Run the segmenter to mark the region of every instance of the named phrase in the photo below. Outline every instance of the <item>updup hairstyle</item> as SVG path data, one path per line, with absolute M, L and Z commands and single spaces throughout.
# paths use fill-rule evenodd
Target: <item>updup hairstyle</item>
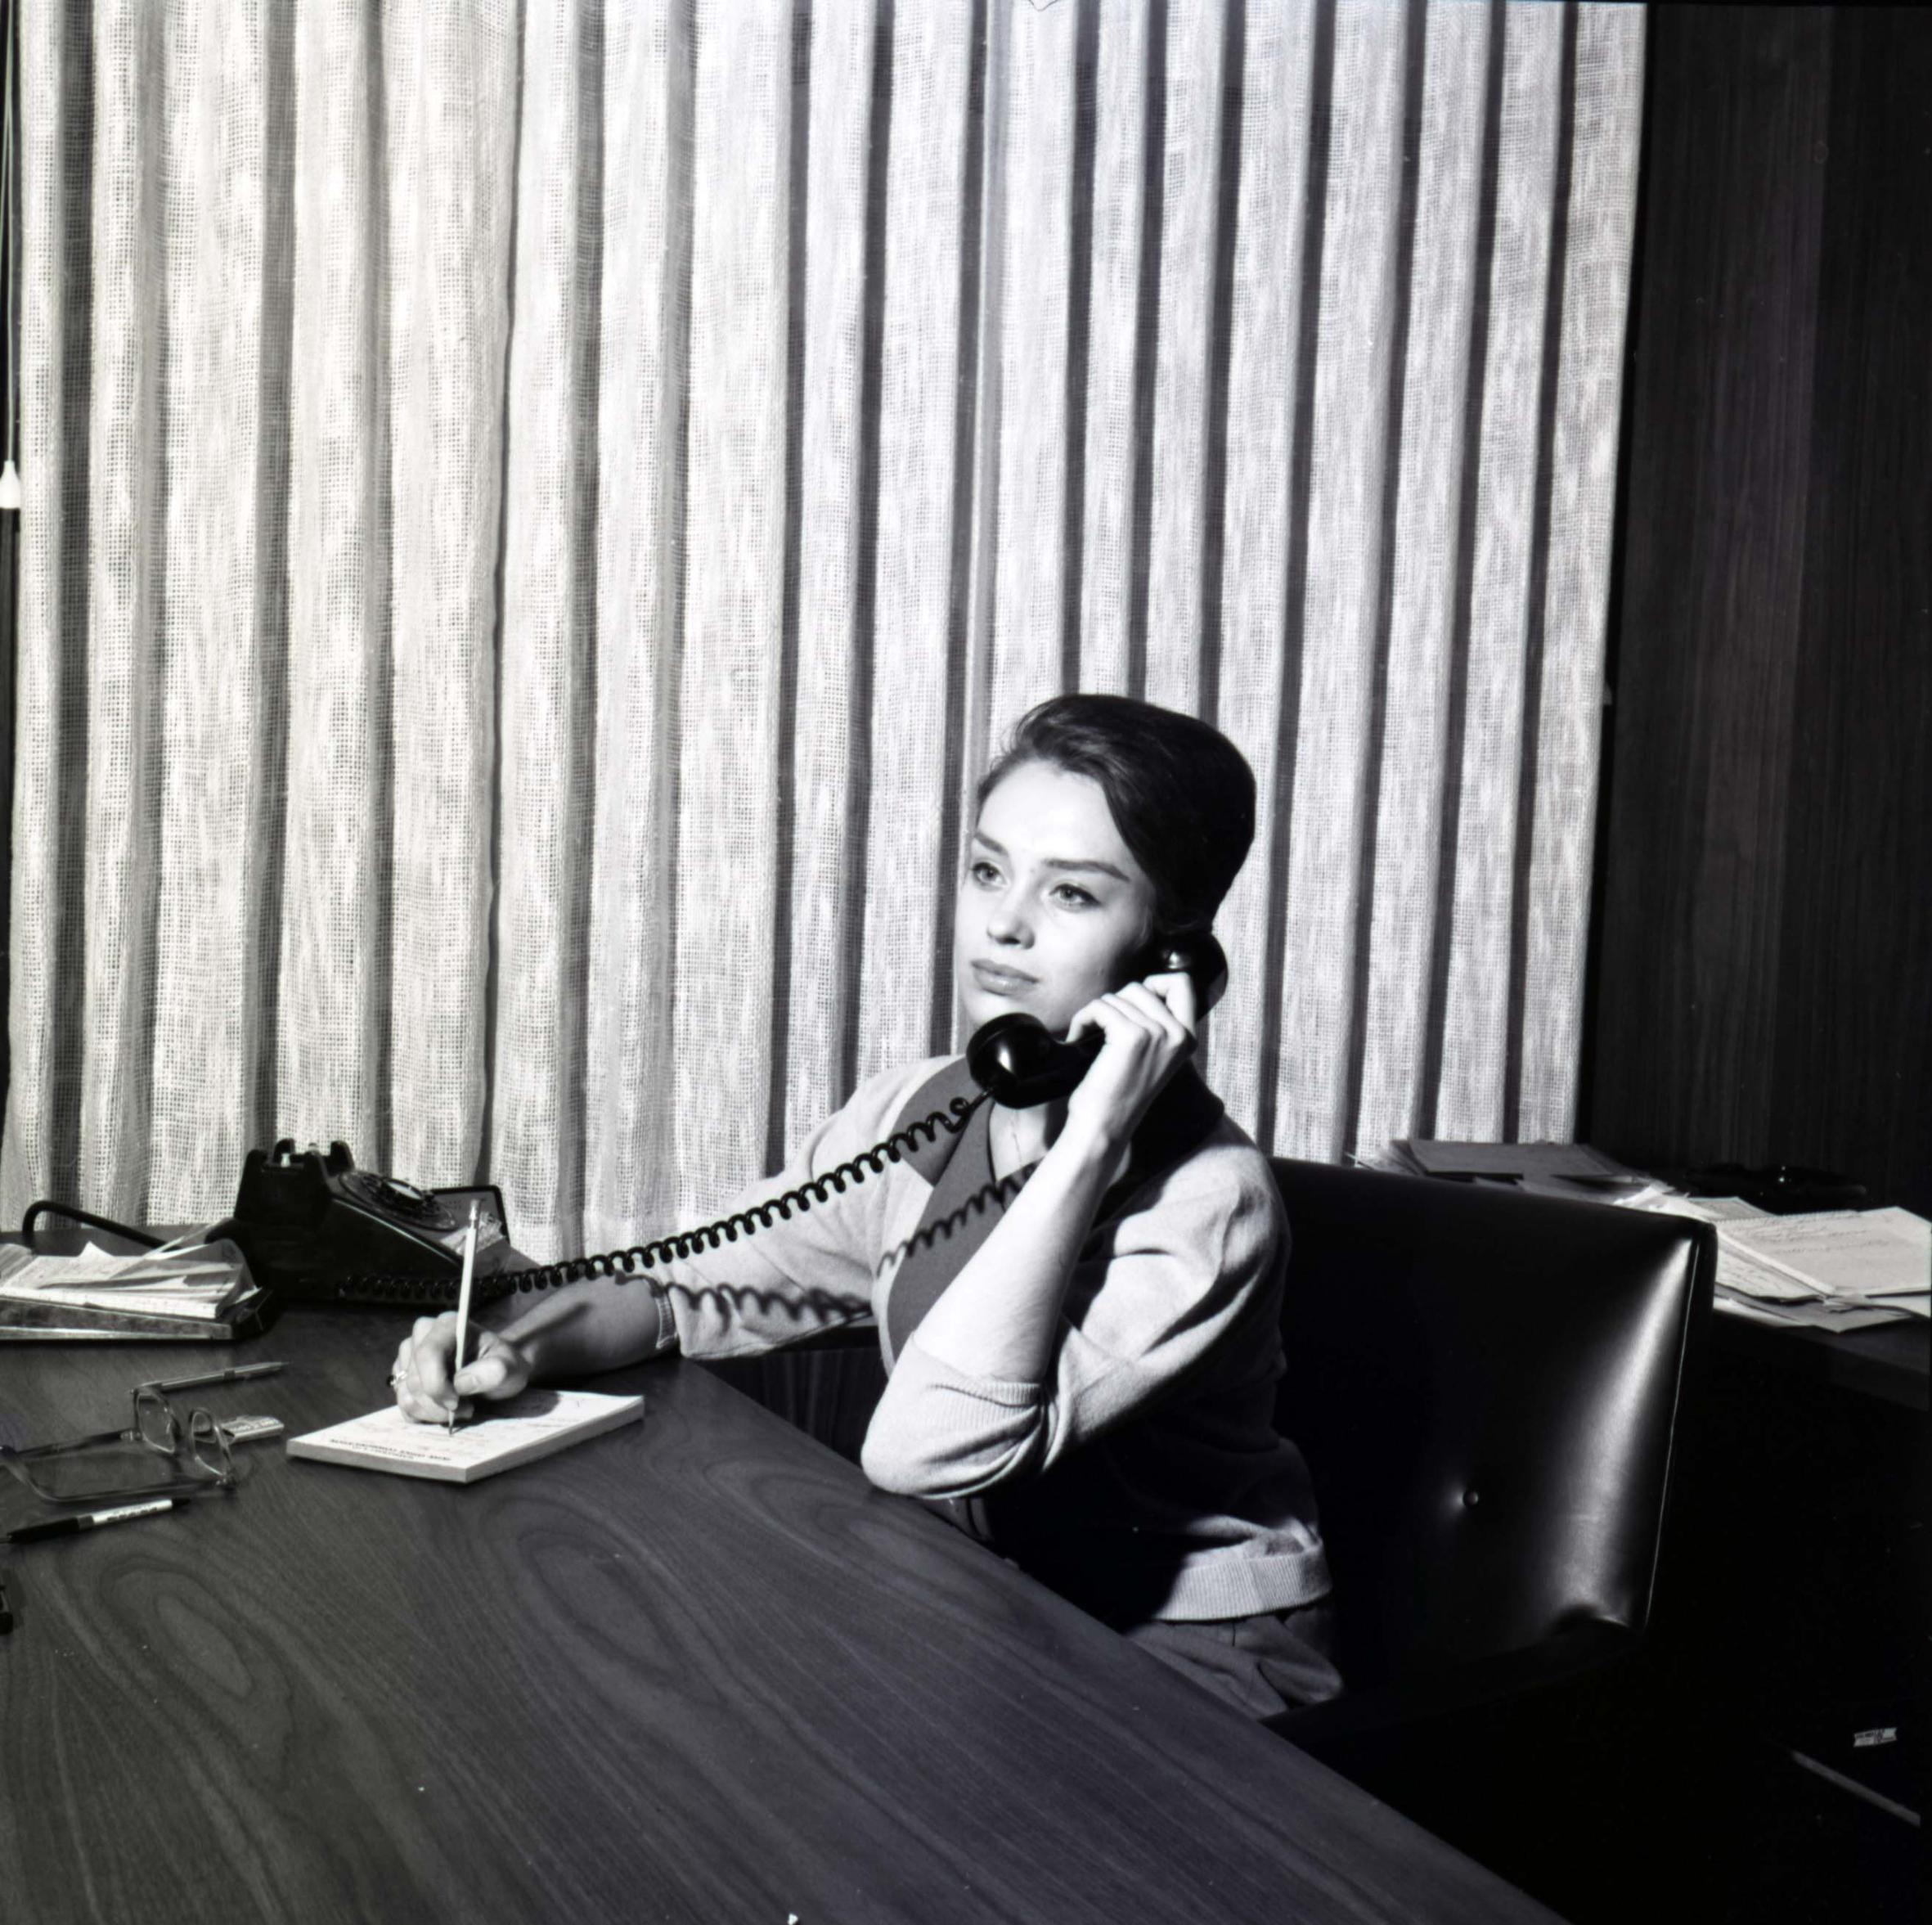
M 1122 840 L 1154 886 L 1156 930 L 1168 936 L 1206 930 L 1249 852 L 1255 830 L 1256 784 L 1250 766 L 1233 744 L 1212 726 L 1192 717 L 1127 697 L 1073 693 L 1041 702 L 1021 718 L 1004 750 L 980 783 L 975 801 L 980 806 L 1005 776 L 1023 763 L 1040 762 L 1090 778 L 1101 788 Z

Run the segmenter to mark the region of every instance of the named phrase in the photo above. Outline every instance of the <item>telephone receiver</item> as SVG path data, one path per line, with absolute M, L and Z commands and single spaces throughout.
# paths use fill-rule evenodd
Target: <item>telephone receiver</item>
M 1057 1037 L 1034 1016 L 1017 1010 L 993 1019 L 977 1031 L 966 1046 L 967 1068 L 974 1080 L 994 1100 L 1009 1109 L 1025 1109 L 1064 1098 L 1077 1086 L 1105 1044 L 1103 1034 L 1096 1028 L 1071 1041 Z M 1198 932 L 1158 939 L 1140 954 L 1131 973 L 1134 981 L 1157 974 L 1184 972 L 1193 980 L 1200 1011 L 1210 1009 L 1226 984 L 1228 969 L 1225 954 L 1211 933 Z

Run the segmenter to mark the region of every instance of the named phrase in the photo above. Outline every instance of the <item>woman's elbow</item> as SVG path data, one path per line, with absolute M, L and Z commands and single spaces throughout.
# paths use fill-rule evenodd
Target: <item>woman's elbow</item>
M 878 1489 L 898 1495 L 922 1498 L 936 1494 L 927 1487 L 932 1467 L 914 1454 L 908 1453 L 881 1439 L 876 1425 L 869 1430 L 860 1449 L 860 1467 L 868 1481 Z
M 860 1467 L 874 1486 L 895 1495 L 929 1500 L 965 1498 L 983 1494 L 1027 1473 L 1037 1441 L 1032 1436 L 987 1449 L 955 1446 L 941 1452 L 920 1447 L 919 1440 L 900 1436 L 875 1422 L 869 1430 L 861 1448 Z

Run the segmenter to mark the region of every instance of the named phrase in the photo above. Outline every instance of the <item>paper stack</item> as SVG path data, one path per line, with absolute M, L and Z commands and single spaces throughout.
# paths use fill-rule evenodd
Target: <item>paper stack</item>
M 1587 1144 L 1550 1142 L 1501 1143 L 1394 1138 L 1380 1167 L 1427 1176 L 1504 1183 L 1527 1192 L 1581 1200 L 1630 1202 L 1665 1194 L 1665 1186 L 1641 1172 L 1629 1168 Z
M 263 1293 L 254 1284 L 241 1253 L 231 1243 L 167 1245 L 160 1249 L 117 1254 L 89 1243 L 79 1255 L 38 1255 L 20 1246 L 0 1246 L 0 1340 L 154 1338 L 222 1341 L 258 1329 Z
M 1803 1325 L 1842 1332 L 1910 1316 L 1932 1317 L 1932 1223 L 1901 1208 L 1773 1216 L 1737 1199 L 1694 1199 L 1674 1195 L 1650 1203 L 1647 1207 L 1694 1217 L 1717 1226 L 1719 1252 L 1716 1280 L 1719 1307 L 1763 1322 Z

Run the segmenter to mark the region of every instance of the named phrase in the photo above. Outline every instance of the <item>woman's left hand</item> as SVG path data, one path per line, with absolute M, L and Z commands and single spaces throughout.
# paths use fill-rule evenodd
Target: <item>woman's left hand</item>
M 1116 1153 L 1126 1146 L 1161 1089 L 1193 1051 L 1197 1013 L 1196 986 L 1187 974 L 1171 971 L 1131 983 L 1084 1005 L 1068 1026 L 1069 1040 L 1098 1028 L 1106 1038 L 1099 1057 L 1068 1100 L 1067 1130 L 1087 1136 L 1099 1149 Z

